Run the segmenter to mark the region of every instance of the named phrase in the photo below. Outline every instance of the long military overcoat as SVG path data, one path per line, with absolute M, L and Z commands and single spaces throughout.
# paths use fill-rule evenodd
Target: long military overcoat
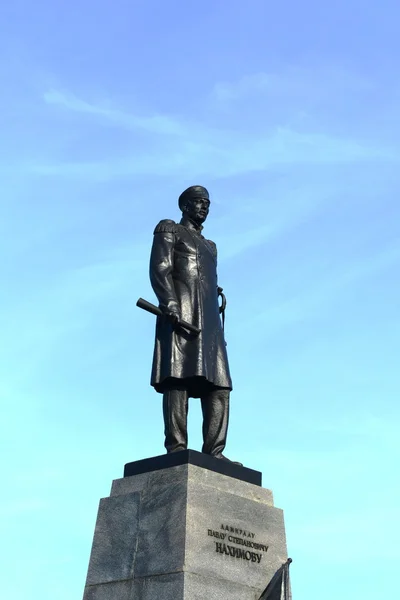
M 151 384 L 159 393 L 168 389 L 183 385 L 191 397 L 201 397 L 212 387 L 232 388 L 224 336 L 219 311 L 217 284 L 217 252 L 215 244 L 202 236 L 201 231 L 191 221 L 182 219 L 179 224 L 169 220 L 162 220 L 155 229 L 150 262 L 150 279 L 161 308 L 169 310 L 179 309 L 182 319 L 198 327 L 201 331 L 199 335 L 194 335 L 179 327 L 173 325 L 164 317 L 157 317 L 155 346 L 151 379 Z

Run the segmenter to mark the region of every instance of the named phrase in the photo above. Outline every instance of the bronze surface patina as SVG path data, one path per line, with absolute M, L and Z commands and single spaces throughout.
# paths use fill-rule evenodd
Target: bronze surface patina
M 188 398 L 200 398 L 203 416 L 203 443 L 202 452 L 223 460 L 228 460 L 223 454 L 226 443 L 229 415 L 229 399 L 232 386 L 221 315 L 221 311 L 225 309 L 225 298 L 217 281 L 217 251 L 215 243 L 203 237 L 203 225 L 209 213 L 210 199 L 208 191 L 202 186 L 191 186 L 179 196 L 179 206 L 182 212 L 182 218 L 179 223 L 169 219 L 161 220 L 155 228 L 150 261 L 150 280 L 159 303 L 158 308 L 140 299 L 137 305 L 157 315 L 155 345 L 151 378 L 151 384 L 156 391 L 163 394 L 163 408 L 165 432 L 165 446 L 168 453 L 186 450 L 188 441 L 187 428 Z M 218 304 L 222 296 L 222 307 Z

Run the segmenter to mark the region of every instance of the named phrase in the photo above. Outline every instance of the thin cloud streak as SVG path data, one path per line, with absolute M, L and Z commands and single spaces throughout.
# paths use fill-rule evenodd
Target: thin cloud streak
M 142 129 L 150 133 L 155 133 L 159 135 L 178 136 L 185 136 L 186 132 L 184 128 L 177 120 L 172 117 L 156 114 L 149 117 L 133 115 L 114 108 L 91 103 L 81 99 L 72 94 L 65 94 L 56 90 L 51 90 L 43 94 L 43 98 L 46 104 L 58 106 L 70 111 L 98 117 L 115 125 L 131 130 Z
M 400 246 L 392 246 L 380 253 L 349 265 L 347 270 L 338 271 L 320 280 L 313 287 L 307 288 L 305 292 L 287 301 L 268 307 L 268 310 L 259 312 L 240 326 L 248 326 L 262 323 L 264 328 L 267 327 L 270 332 L 308 318 L 314 318 L 318 311 L 325 309 L 334 302 L 338 295 L 343 289 L 378 273 L 382 270 L 400 264 Z
M 125 246 L 122 251 L 117 250 L 111 253 L 110 259 L 68 270 L 39 289 L 31 290 L 30 296 L 21 301 L 8 311 L 7 320 L 2 323 L 3 344 L 6 350 L 2 359 L 2 364 L 11 379 L 14 372 L 27 377 L 35 372 L 40 362 L 44 362 L 66 339 L 80 335 L 90 324 L 94 310 L 106 302 L 112 305 L 114 298 L 119 296 L 132 287 L 132 281 L 135 277 L 147 281 L 148 260 L 141 244 L 133 244 L 130 252 Z M 24 356 L 26 359 L 18 371 L 16 365 Z
M 232 243 L 232 231 L 236 231 L 244 211 L 239 203 L 239 210 L 230 215 L 228 227 L 226 225 L 226 219 L 220 223 L 221 233 L 218 238 L 218 262 L 227 261 L 257 246 L 267 244 L 296 227 L 322 207 L 330 198 L 323 189 L 315 189 L 309 190 L 307 186 L 302 190 L 296 190 L 296 194 L 288 194 L 288 197 L 282 197 L 280 204 L 269 211 L 268 218 L 264 224 L 247 229 L 241 226 L 235 237 L 234 243 Z M 259 215 L 263 213 L 263 201 L 254 202 L 252 208 L 255 223 L 259 223 Z M 213 225 L 218 230 L 218 222 Z M 223 233 L 228 228 L 229 234 Z
M 233 81 L 220 81 L 216 83 L 210 95 L 210 99 L 222 106 L 239 100 L 262 96 L 276 99 L 277 95 L 284 98 L 286 102 L 301 103 L 305 100 L 313 100 L 324 97 L 330 100 L 340 96 L 344 93 L 362 93 L 371 92 L 376 86 L 372 80 L 355 72 L 351 72 L 337 65 L 323 65 L 323 68 L 308 68 L 292 67 L 279 72 L 261 72 L 251 73 Z
M 161 115 L 138 117 L 117 109 L 89 103 L 72 95 L 66 95 L 53 90 L 44 95 L 44 102 L 75 112 L 82 117 L 92 115 L 131 131 L 140 128 L 157 135 L 152 150 L 146 153 L 141 150 L 117 159 L 112 156 L 103 161 L 59 162 L 32 162 L 24 165 L 24 170 L 33 175 L 91 179 L 97 181 L 108 181 L 128 176 L 152 174 L 186 176 L 189 171 L 193 177 L 205 176 L 217 178 L 268 170 L 283 166 L 344 164 L 359 161 L 381 160 L 398 161 L 400 155 L 390 148 L 364 144 L 355 139 L 333 136 L 326 133 L 302 132 L 288 126 L 278 126 L 251 133 L 230 129 L 216 129 L 205 127 L 201 124 Z M 168 152 L 162 144 L 157 142 L 157 138 L 163 139 L 168 138 Z

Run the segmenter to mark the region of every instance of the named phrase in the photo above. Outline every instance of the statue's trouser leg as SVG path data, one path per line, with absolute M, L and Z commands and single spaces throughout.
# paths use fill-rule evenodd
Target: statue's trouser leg
M 187 390 L 181 389 L 172 389 L 164 392 L 163 397 L 163 406 L 165 442 L 164 444 L 168 453 L 186 449 L 188 440 L 187 431 L 188 397 Z
M 202 452 L 213 455 L 217 455 L 221 454 L 225 447 L 227 434 L 229 415 L 229 402 L 230 390 L 221 388 L 217 388 L 201 399 L 203 418 L 203 445 Z

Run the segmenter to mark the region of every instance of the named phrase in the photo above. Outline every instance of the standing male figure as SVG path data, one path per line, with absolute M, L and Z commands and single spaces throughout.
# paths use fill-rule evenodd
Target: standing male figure
M 163 393 L 163 408 L 165 431 L 165 446 L 168 453 L 187 449 L 187 418 L 189 397 L 201 399 L 203 418 L 203 452 L 224 460 L 229 460 L 221 454 L 225 448 L 229 413 L 229 397 L 232 386 L 220 313 L 218 297 L 222 290 L 217 283 L 217 251 L 214 243 L 202 236 L 203 224 L 209 213 L 210 201 L 208 192 L 203 186 L 191 186 L 179 196 L 179 206 L 182 212 L 180 224 L 170 220 L 162 220 L 155 229 L 150 264 L 150 280 L 163 314 L 157 319 L 156 336 L 151 382 L 157 392 Z M 188 332 L 177 324 L 181 319 L 198 327 L 201 332 L 197 335 Z

